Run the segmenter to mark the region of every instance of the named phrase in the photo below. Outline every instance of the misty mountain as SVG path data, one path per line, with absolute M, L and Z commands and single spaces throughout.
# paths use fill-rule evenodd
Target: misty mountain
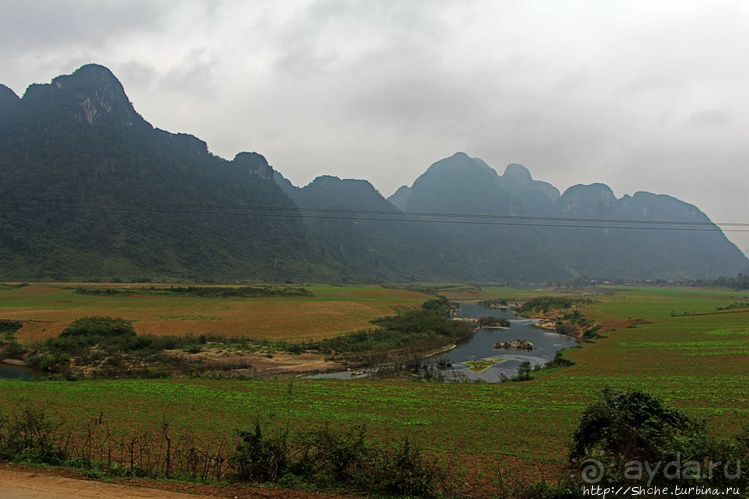
M 617 199 L 606 185 L 574 186 L 562 194 L 553 185 L 535 179 L 523 165 L 510 164 L 501 175 L 482 161 L 461 153 L 434 163 L 409 187 L 403 186 L 388 201 L 368 181 L 321 176 L 305 187 L 294 187 L 258 153 L 242 152 L 230 161 L 211 154 L 205 142 L 189 134 L 176 134 L 155 128 L 135 111 L 118 79 L 105 67 L 89 64 L 48 84 L 31 84 L 22 97 L 0 84 L 0 280 L 66 279 L 187 279 L 229 281 L 458 281 L 491 282 L 560 280 L 584 275 L 593 278 L 676 278 L 733 275 L 747 267 L 747 258 L 717 230 L 699 209 L 668 196 L 641 193 Z
M 403 216 L 400 210 L 383 197 L 368 181 L 348 179 L 344 180 L 330 176 L 321 176 L 303 188 L 295 187 L 278 172 L 275 179 L 286 193 L 302 210 L 308 235 L 316 254 L 338 269 L 341 274 L 353 280 L 402 280 L 415 281 L 460 279 L 470 262 L 465 260 L 465 255 L 447 238 L 441 238 L 429 225 L 422 223 L 412 217 Z
M 444 230 L 464 242 L 463 249 L 475 262 L 482 262 L 481 271 L 491 280 L 505 278 L 540 280 L 582 276 L 642 279 L 655 277 L 667 279 L 707 277 L 714 275 L 734 275 L 746 267 L 747 259 L 698 208 L 672 197 L 643 192 L 617 199 L 610 188 L 604 184 L 578 185 L 571 187 L 561 195 L 556 188 L 547 183 L 534 180 L 523 165 L 510 164 L 501 176 L 480 160 L 458 153 L 434 164 L 409 187 L 402 187 L 389 199 L 404 210 L 431 213 L 459 213 L 479 215 L 493 215 L 495 219 L 464 217 L 465 225 Z
M 553 247 L 545 246 L 541 230 L 534 227 L 519 228 L 513 219 L 489 219 L 480 217 L 501 215 L 515 217 L 549 211 L 557 191 L 544 183 L 535 183 L 525 169 L 519 165 L 509 168 L 511 174 L 506 179 L 481 160 L 471 158 L 463 152 L 432 164 L 407 190 L 401 188 L 391 200 L 407 212 L 429 214 L 452 214 L 458 216 L 447 218 L 433 217 L 435 230 L 444 238 L 453 241 L 472 264 L 466 271 L 470 279 L 482 281 L 527 280 L 537 281 L 564 279 L 571 276 L 562 263 L 557 261 Z M 523 188 L 516 191 L 512 188 L 519 185 Z
M 564 193 L 557 203 L 558 215 L 565 217 L 615 220 L 620 223 L 591 223 L 582 225 L 608 226 L 600 229 L 581 228 L 558 230 L 558 240 L 563 241 L 563 254 L 573 267 L 588 275 L 600 275 L 604 272 L 612 272 L 622 277 L 641 278 L 646 275 L 704 277 L 717 274 L 734 275 L 745 266 L 745 258 L 705 214 L 695 207 L 670 196 L 639 192 L 616 199 L 609 187 L 602 184 L 596 184 L 589 186 L 573 186 Z M 639 265 L 634 266 L 633 257 L 639 258 Z M 624 223 L 634 219 L 639 223 Z
M 205 142 L 189 135 L 169 133 L 152 127 L 132 107 L 119 81 L 104 66 L 86 65 L 71 75 L 57 77 L 48 85 L 31 85 L 20 100 L 0 90 L 0 195 L 4 201 L 0 215 L 0 274 L 2 279 L 31 279 L 171 277 L 213 279 L 297 277 L 299 266 L 305 262 L 307 245 L 301 220 L 291 218 L 270 218 L 261 213 L 231 207 L 251 205 L 292 209 L 296 207 L 274 181 L 272 173 L 251 156 L 240 154 L 231 162 L 209 154 Z

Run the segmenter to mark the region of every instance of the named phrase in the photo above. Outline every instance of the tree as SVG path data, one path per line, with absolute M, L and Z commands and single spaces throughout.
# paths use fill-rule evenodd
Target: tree
M 584 412 L 574 436 L 570 459 L 572 463 L 580 467 L 582 480 L 586 484 L 600 483 L 610 485 L 642 485 L 663 487 L 686 486 L 718 486 L 735 487 L 743 491 L 749 483 L 745 467 L 741 467 L 748 457 L 747 440 L 748 428 L 735 439 L 716 438 L 708 434 L 705 423 L 667 405 L 660 399 L 642 391 L 616 391 L 607 387 Z

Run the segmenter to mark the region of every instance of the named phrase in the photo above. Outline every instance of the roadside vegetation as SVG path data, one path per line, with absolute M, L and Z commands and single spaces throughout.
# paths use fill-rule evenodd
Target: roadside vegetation
M 29 465 L 43 465 L 75 469 L 87 478 L 145 478 L 207 483 L 251 483 L 392 497 L 475 497 L 464 471 L 452 461 L 424 450 L 406 435 L 399 438 L 379 438 L 363 424 L 341 426 L 324 423 L 301 428 L 291 425 L 289 405 L 285 417 L 255 418 L 250 425 L 202 441 L 179 430 L 173 417 L 164 416 L 153 426 L 141 425 L 137 432 L 124 432 L 102 411 L 72 425 L 39 405 L 28 404 L 0 409 L 0 460 Z M 498 473 L 485 496 L 528 499 L 588 497 L 601 483 L 611 497 L 626 497 L 630 494 L 616 495 L 616 490 L 650 489 L 671 490 L 679 484 L 701 490 L 711 489 L 726 497 L 744 497 L 749 490 L 749 475 L 741 465 L 749 460 L 749 425 L 732 437 L 717 437 L 708 431 L 705 423 L 669 405 L 654 395 L 637 390 L 621 391 L 604 388 L 582 412 L 572 437 L 563 440 L 569 456 L 561 469 L 566 476 L 556 481 L 538 480 L 526 483 L 509 480 Z M 293 396 L 291 384 L 287 390 L 287 405 Z M 686 497 L 700 497 L 701 493 L 682 493 Z
M 122 433 L 103 411 L 88 418 L 77 429 L 38 405 L 25 405 L 9 409 L 0 409 L 0 460 L 22 464 L 54 466 L 78 470 L 87 478 L 135 478 L 164 479 L 208 483 L 237 482 L 353 492 L 393 496 L 435 497 L 452 492 L 454 485 L 448 481 L 448 470 L 406 437 L 396 441 L 383 441 L 374 438 L 365 426 L 335 428 L 325 424 L 303 430 L 291 430 L 288 423 L 256 420 L 250 428 L 237 429 L 204 446 L 174 429 L 170 418 L 164 418 L 159 424 L 136 433 Z

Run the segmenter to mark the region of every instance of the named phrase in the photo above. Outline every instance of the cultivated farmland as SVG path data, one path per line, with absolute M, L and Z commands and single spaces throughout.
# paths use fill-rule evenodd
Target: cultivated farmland
M 500 486 L 500 476 L 527 481 L 540 478 L 553 481 L 563 476 L 572 435 L 585 408 L 604 387 L 646 390 L 693 416 L 706 419 L 710 432 L 731 437 L 749 422 L 749 308 L 739 305 L 749 300 L 745 293 L 725 289 L 637 288 L 597 288 L 582 313 L 602 324 L 603 337 L 566 353 L 577 362 L 571 367 L 544 369 L 530 382 L 490 384 L 445 384 L 408 381 L 278 379 L 257 381 L 221 381 L 198 379 L 28 382 L 0 380 L 0 403 L 4 407 L 43 407 L 59 415 L 62 433 L 84 440 L 90 421 L 100 417 L 114 433 L 106 441 L 102 433 L 96 446 L 100 454 L 124 452 L 118 445 L 129 435 L 152 435 L 154 448 L 163 443 L 158 430 L 168 421 L 171 438 L 187 447 L 216 448 L 220 442 L 234 442 L 233 429 L 248 428 L 260 420 L 270 428 L 288 426 L 301 431 L 325 424 L 342 429 L 365 424 L 373 438 L 385 440 L 405 437 L 449 465 L 452 473 L 475 495 L 489 494 Z M 69 321 L 85 307 L 88 314 L 94 309 L 90 297 L 76 298 L 72 291 L 49 287 L 34 291 L 20 297 L 16 291 L 2 291 L 5 319 L 50 320 L 56 314 L 68 314 Z M 423 302 L 425 295 L 374 288 L 311 288 L 316 299 L 292 299 L 297 304 L 317 300 L 321 305 L 346 303 L 361 313 L 357 328 L 371 314 L 384 313 Z M 214 309 L 197 299 L 193 304 L 198 308 L 178 307 L 171 298 L 144 310 L 127 309 L 129 297 L 103 298 L 97 302 L 132 314 L 136 321 L 148 318 L 168 324 L 164 314 L 226 317 L 241 308 L 231 300 L 214 302 Z M 345 321 L 335 314 L 324 318 L 322 313 L 309 321 L 319 331 L 343 330 Z M 494 287 L 486 297 L 516 298 L 518 292 Z M 64 296 L 73 306 L 53 305 Z
M 28 286 L 0 288 L 0 318 L 25 321 L 17 336 L 20 343 L 28 343 L 56 336 L 75 319 L 87 316 L 107 315 L 132 321 L 137 334 L 196 336 L 203 334 L 228 337 L 239 337 L 263 340 L 279 340 L 294 341 L 327 338 L 369 327 L 372 319 L 391 314 L 400 309 L 417 307 L 429 297 L 420 293 L 372 286 L 310 286 L 306 288 L 312 295 L 299 297 L 222 298 L 185 296 L 160 290 L 169 288 L 139 285 L 83 285 L 36 284 Z M 104 288 L 120 292 L 95 294 L 77 293 L 75 289 L 82 286 L 86 289 Z

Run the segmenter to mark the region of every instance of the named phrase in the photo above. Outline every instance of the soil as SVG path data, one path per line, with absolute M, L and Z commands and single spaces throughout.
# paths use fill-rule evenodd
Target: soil
M 300 499 L 350 499 L 354 496 L 349 496 L 300 490 L 230 485 L 208 485 L 152 481 L 137 479 L 120 479 L 105 483 L 88 479 L 73 471 L 37 469 L 18 465 L 0 464 L 0 496 L 4 499 L 48 499 L 81 498 L 85 499 L 115 497 L 119 499 L 153 498 L 158 499 L 206 499 L 213 498 L 246 499 L 289 498 Z
M 199 359 L 211 369 L 223 370 L 229 375 L 244 375 L 264 378 L 277 377 L 286 377 L 327 372 L 345 371 L 350 366 L 345 363 L 325 360 L 324 356 L 309 353 L 299 354 L 292 354 L 284 352 L 276 352 L 270 353 L 238 351 L 230 352 L 210 349 L 196 354 L 186 355 L 187 358 Z

